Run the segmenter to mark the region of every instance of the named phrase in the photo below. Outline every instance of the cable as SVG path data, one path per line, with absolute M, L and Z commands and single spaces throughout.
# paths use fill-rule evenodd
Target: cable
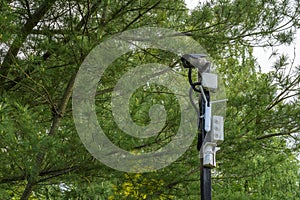
M 202 87 L 202 83 L 200 82 L 193 82 L 192 77 L 192 68 L 189 68 L 188 75 L 188 79 L 191 87 L 189 91 L 189 98 L 191 103 L 197 114 L 198 135 L 197 149 L 199 152 L 202 145 L 203 138 L 203 135 L 201 129 L 201 119 L 203 119 L 204 115 L 201 116 L 200 109 L 195 103 L 193 99 L 193 91 L 194 91 L 201 94 L 202 95 L 202 99 L 205 101 L 205 105 L 207 103 L 207 99 L 205 95 L 204 91 Z M 195 87 L 198 86 L 199 86 L 199 88 Z M 203 122 L 202 123 L 203 125 Z

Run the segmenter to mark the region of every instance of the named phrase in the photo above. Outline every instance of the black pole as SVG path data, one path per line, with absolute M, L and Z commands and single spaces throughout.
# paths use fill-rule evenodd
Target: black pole
M 199 122 L 198 127 L 198 149 L 202 155 L 200 155 L 200 172 L 201 196 L 201 200 L 211 200 L 212 198 L 211 183 L 211 169 L 203 166 L 203 151 L 202 147 L 203 147 L 204 140 L 207 134 L 204 127 L 205 121 L 204 117 L 201 117 L 198 122 Z M 199 104 L 200 116 L 204 116 L 205 112 L 205 100 L 204 102 L 201 92 L 199 95 Z M 208 91 L 204 89 L 204 91 L 207 101 L 207 103 L 209 107 L 210 100 L 210 96 L 209 91 Z M 198 74 L 198 81 L 201 82 L 201 75 L 199 71 Z
M 200 153 L 200 182 L 201 200 L 212 200 L 211 183 L 211 168 L 203 166 L 203 148 L 206 135 L 205 126 L 205 118 L 203 117 L 205 113 L 206 107 L 205 103 L 207 103 L 207 106 L 210 106 L 210 95 L 208 90 L 202 89 L 201 76 L 201 72 L 208 71 L 210 70 L 210 63 L 207 61 L 203 67 L 199 59 L 205 58 L 207 55 L 199 54 L 186 54 L 180 57 L 184 67 L 189 69 L 188 74 L 189 82 L 191 86 L 194 91 L 199 92 L 199 103 L 198 101 L 199 110 L 196 108 L 198 115 L 198 139 L 197 148 Z M 192 79 L 192 69 L 198 68 L 198 82 L 194 83 Z M 190 98 L 193 106 L 196 107 L 193 102 L 192 97 L 190 91 Z M 190 60 L 194 60 L 196 62 L 191 63 Z M 205 96 L 207 101 L 204 100 L 203 96 Z M 201 86 L 199 87 L 196 86 Z

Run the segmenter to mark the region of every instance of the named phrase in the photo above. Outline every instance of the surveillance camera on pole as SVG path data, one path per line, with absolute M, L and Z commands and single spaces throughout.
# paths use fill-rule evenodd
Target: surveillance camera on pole
M 194 68 L 198 69 L 201 73 L 204 72 L 209 72 L 210 70 L 211 63 L 206 60 L 206 57 L 208 57 L 204 54 L 184 54 L 181 58 L 181 60 L 185 68 Z
M 208 57 L 204 54 L 184 54 L 181 58 L 182 64 L 183 62 L 184 67 L 189 69 L 189 79 L 190 83 L 194 90 L 195 90 L 201 93 L 204 101 L 205 103 L 205 110 L 204 115 L 205 121 L 205 125 L 204 127 L 206 132 L 209 132 L 211 129 L 211 105 L 204 94 L 204 89 L 209 91 L 213 91 L 218 88 L 217 87 L 218 83 L 218 78 L 216 74 L 210 73 L 211 62 L 207 61 L 206 57 Z M 198 74 L 199 74 L 201 78 L 201 82 L 196 84 L 196 85 L 191 81 L 191 69 L 194 69 L 192 68 L 198 69 Z M 196 86 L 197 85 L 198 85 L 198 89 Z
M 216 167 L 216 153 L 220 148 L 216 146 L 221 143 L 224 139 L 224 135 L 223 126 L 224 121 L 222 116 L 211 116 L 212 104 L 210 100 L 210 92 L 214 92 L 218 87 L 218 77 L 215 73 L 210 73 L 211 63 L 205 58 L 208 57 L 204 54 L 186 54 L 180 57 L 184 67 L 189 69 L 188 74 L 189 82 L 193 90 L 201 94 L 201 98 L 199 98 L 199 116 L 198 143 L 197 148 L 200 152 L 201 160 L 201 200 L 211 200 L 211 173 L 210 169 Z M 193 83 L 192 77 L 192 69 L 198 69 L 198 81 Z

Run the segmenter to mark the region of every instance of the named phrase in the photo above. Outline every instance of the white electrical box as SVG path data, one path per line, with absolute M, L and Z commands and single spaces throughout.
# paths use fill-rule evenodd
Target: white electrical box
M 211 141 L 218 144 L 222 143 L 224 140 L 224 120 L 222 116 L 213 116 L 212 119 L 212 126 L 210 136 L 211 134 Z
M 218 78 L 217 74 L 209 73 L 203 73 L 201 74 L 202 80 L 202 86 L 205 88 L 209 90 L 213 90 L 217 89 L 218 85 Z
M 210 142 L 206 142 L 204 145 L 203 150 L 203 166 L 205 167 L 212 168 L 216 167 L 216 145 L 218 144 Z
M 208 142 L 207 141 L 204 145 L 202 154 L 203 158 L 203 166 L 205 167 L 212 168 L 216 167 L 216 152 L 221 149 L 220 148 L 216 146 L 218 145 L 216 143 Z

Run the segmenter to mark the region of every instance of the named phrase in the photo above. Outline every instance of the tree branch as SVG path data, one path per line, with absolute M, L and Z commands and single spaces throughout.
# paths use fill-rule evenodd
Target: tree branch
M 4 58 L 2 65 L 0 69 L 0 73 L 2 77 L 0 77 L 0 85 L 4 85 L 3 84 L 5 80 L 3 77 L 4 75 L 4 77 L 8 75 L 10 67 L 14 62 L 17 55 L 21 47 L 25 41 L 27 37 L 33 29 L 44 16 L 52 6 L 55 2 L 55 0 L 45 0 L 34 14 L 33 14 L 31 18 L 29 18 L 22 28 L 20 34 L 16 37 Z M 3 88 L 0 88 L 0 93 L 3 92 Z
M 260 140 L 269 138 L 279 136 L 290 135 L 296 132 L 294 131 L 289 131 L 287 132 L 283 132 L 270 134 L 262 136 L 256 138 L 256 140 Z
M 75 74 L 73 74 L 68 83 L 67 87 L 65 91 L 58 107 L 56 115 L 55 115 L 52 123 L 51 128 L 48 135 L 54 135 L 56 130 L 57 130 L 58 125 L 65 112 L 67 105 L 72 94 L 73 89 L 76 76 L 76 72 Z
M 58 174 L 59 176 L 67 173 L 78 169 L 80 167 L 78 166 L 71 166 L 73 167 L 68 167 L 61 169 L 49 170 L 45 171 L 41 171 L 39 174 L 40 177 L 45 177 L 46 175 L 46 178 L 40 180 L 37 182 L 41 182 L 47 179 L 48 180 L 49 178 L 47 177 L 52 177 L 54 174 L 57 178 Z M 17 175 L 19 176 L 14 176 L 3 178 L 0 179 L 0 184 L 3 184 L 10 183 L 18 181 L 22 181 L 26 179 L 26 176 L 24 175 Z

